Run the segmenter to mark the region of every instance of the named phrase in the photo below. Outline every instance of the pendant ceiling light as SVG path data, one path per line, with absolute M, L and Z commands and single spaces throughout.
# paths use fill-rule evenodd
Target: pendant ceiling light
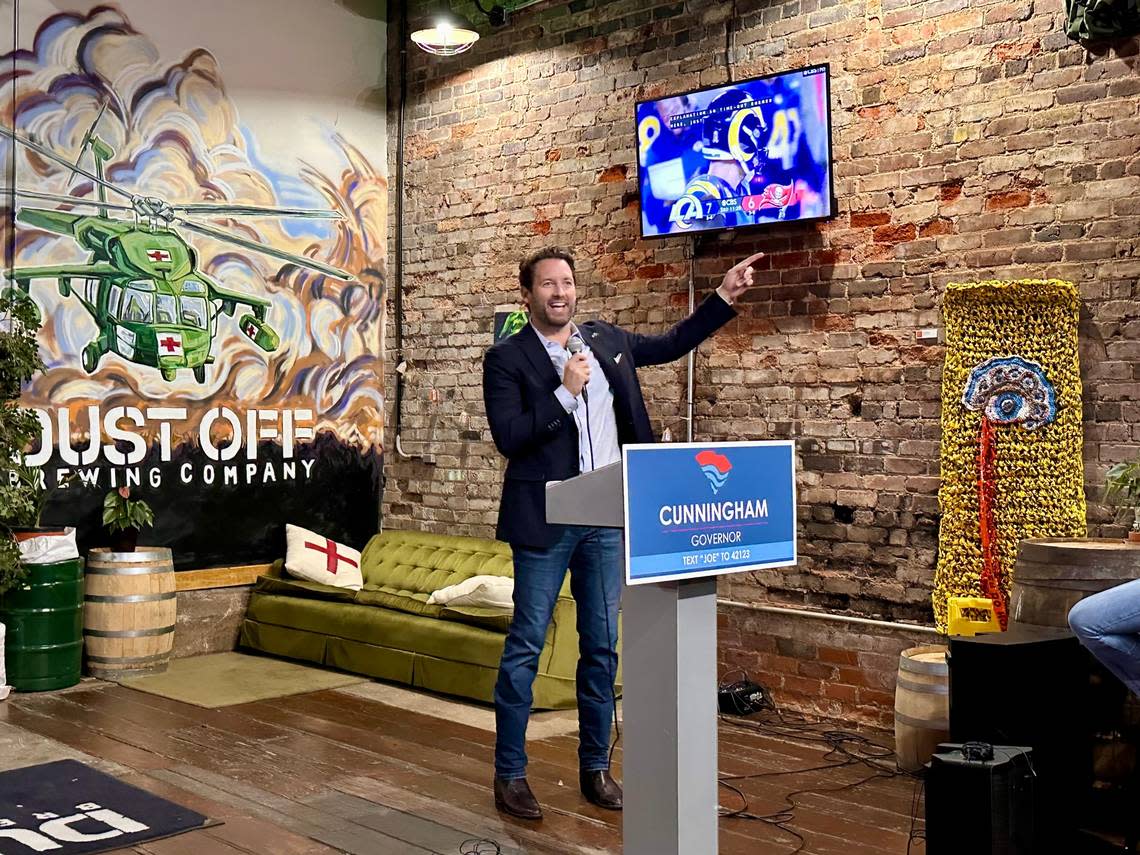
M 468 21 L 450 10 L 445 4 L 440 10 L 426 14 L 414 23 L 411 34 L 412 41 L 425 52 L 440 56 L 452 56 L 468 50 L 479 39 L 479 34 Z

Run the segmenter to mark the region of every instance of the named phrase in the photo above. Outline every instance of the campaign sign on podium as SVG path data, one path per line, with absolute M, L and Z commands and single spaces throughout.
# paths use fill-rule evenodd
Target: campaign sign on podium
M 631 585 L 686 579 L 796 564 L 795 461 L 793 441 L 759 441 L 751 442 L 626 445 L 623 449 L 623 470 L 627 583 Z

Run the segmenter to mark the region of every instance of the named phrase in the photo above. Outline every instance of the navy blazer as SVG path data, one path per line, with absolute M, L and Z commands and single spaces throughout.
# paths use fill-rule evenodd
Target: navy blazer
M 560 526 L 545 523 L 545 483 L 568 479 L 579 474 L 579 435 L 575 419 L 563 409 L 554 392 L 562 382 L 534 328 L 529 325 L 489 349 L 485 355 L 483 382 L 485 407 L 494 443 L 507 460 L 496 537 L 514 545 L 545 547 L 552 543 Z M 578 327 L 611 385 L 619 443 L 647 443 L 655 440 L 635 368 L 671 362 L 688 353 L 736 315 L 736 311 L 714 292 L 693 313 L 662 335 L 639 335 L 601 321 L 586 321 Z

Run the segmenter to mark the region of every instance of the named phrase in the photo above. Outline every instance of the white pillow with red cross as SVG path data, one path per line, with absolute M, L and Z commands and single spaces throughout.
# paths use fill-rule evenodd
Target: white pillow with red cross
M 286 528 L 287 546 L 285 568 L 288 573 L 299 578 L 327 585 L 360 591 L 363 585 L 361 566 L 361 553 L 342 544 L 303 528 L 289 524 Z

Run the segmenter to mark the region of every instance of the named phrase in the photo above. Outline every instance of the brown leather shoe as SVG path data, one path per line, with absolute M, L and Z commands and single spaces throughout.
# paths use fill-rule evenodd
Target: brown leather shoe
M 524 819 L 538 820 L 542 818 L 542 812 L 539 804 L 528 785 L 526 778 L 508 779 L 503 779 L 496 777 L 494 781 L 494 792 L 496 808 L 510 815 Z
M 600 807 L 611 810 L 623 810 L 623 792 L 621 786 L 613 779 L 608 770 L 580 771 L 580 781 L 581 791 L 588 801 Z

